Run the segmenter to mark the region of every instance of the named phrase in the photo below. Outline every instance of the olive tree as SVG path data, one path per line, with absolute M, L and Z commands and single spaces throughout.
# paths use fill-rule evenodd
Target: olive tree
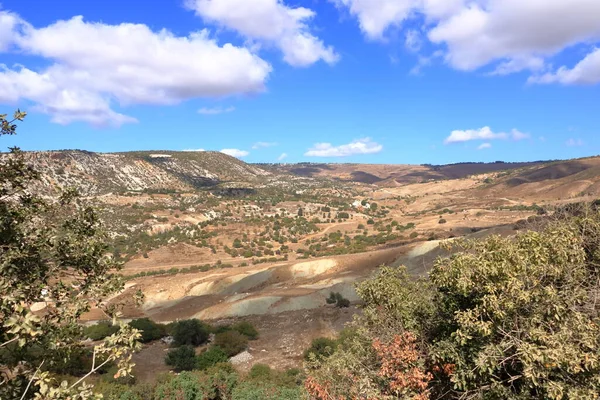
M 83 336 L 79 318 L 93 307 L 103 310 L 117 325 L 118 307 L 106 303 L 107 297 L 122 290 L 123 284 L 116 272 L 120 267 L 107 251 L 106 238 L 97 215 L 92 208 L 80 200 L 74 190 L 65 191 L 59 198 L 51 199 L 41 197 L 33 187 L 41 178 L 40 173 L 26 162 L 24 153 L 14 146 L 8 153 L 0 156 L 0 399 L 46 398 L 51 399 L 86 399 L 94 396 L 85 381 L 87 377 L 110 363 L 117 363 L 118 375 L 127 375 L 131 370 L 130 356 L 137 346 L 138 331 L 123 323 L 120 330 L 92 348 L 91 368 L 86 373 L 69 383 L 57 379 L 57 369 L 74 355 L 81 354 Z M 0 114 L 1 136 L 14 135 L 16 131 L 16 122 L 24 119 L 26 113 L 17 111 L 12 119 Z

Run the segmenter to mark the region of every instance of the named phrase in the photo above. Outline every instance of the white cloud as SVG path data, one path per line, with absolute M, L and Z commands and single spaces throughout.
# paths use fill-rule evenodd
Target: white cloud
M 201 148 L 197 149 L 186 149 L 181 151 L 188 152 L 202 152 L 206 151 L 205 149 Z
M 488 149 L 492 147 L 491 143 L 484 143 L 479 146 L 478 147 L 477 149 L 479 150 Z
M 350 13 L 356 16 L 359 22 L 360 28 L 367 37 L 371 39 L 382 39 L 385 31 L 390 27 L 400 25 L 410 14 L 416 3 L 416 0 L 331 0 L 340 7 L 344 7 L 348 9 Z
M 232 148 L 230 149 L 224 149 L 220 150 L 220 152 L 234 157 L 241 158 L 246 156 L 249 155 L 249 152 L 244 150 L 236 149 Z
M 236 108 L 232 106 L 225 108 L 220 107 L 208 108 L 204 107 L 198 110 L 198 113 L 204 115 L 216 115 L 220 114 L 233 112 Z
M 516 141 L 523 140 L 531 137 L 530 135 L 522 132 L 514 128 L 510 133 L 500 132 L 496 133 L 492 131 L 490 127 L 486 126 L 480 129 L 462 130 L 454 130 L 444 141 L 445 144 L 457 143 L 478 140 L 487 140 L 506 139 L 510 138 Z
M 401 28 L 403 23 L 409 20 L 419 23 L 423 20 L 422 28 L 430 42 L 445 49 L 445 61 L 454 68 L 469 71 L 490 65 L 494 66 L 492 74 L 503 75 L 526 70 L 533 71 L 536 77 L 548 69 L 550 58 L 573 45 L 600 41 L 600 25 L 597 20 L 600 13 L 600 1 L 596 0 L 394 0 L 329 0 L 346 9 L 357 18 L 361 29 L 369 39 L 383 39 L 387 30 L 391 28 Z M 600 83 L 599 56 L 594 51 L 572 70 L 563 67 L 554 74 L 544 75 L 534 80 L 541 82 L 582 83 Z
M 17 31 L 23 22 L 16 14 L 4 11 L 0 11 L 0 51 L 5 51 L 11 47 L 14 43 L 15 39 L 17 36 Z
M 52 121 L 63 124 L 82 120 L 95 125 L 118 125 L 135 121 L 135 118 L 121 114 L 113 109 L 115 103 L 124 106 L 139 104 L 172 105 L 192 98 L 263 92 L 265 82 L 271 71 L 270 65 L 247 49 L 227 44 L 221 46 L 204 31 L 191 34 L 186 37 L 177 36 L 166 30 L 155 32 L 145 25 L 125 23 L 114 25 L 86 22 L 80 16 L 64 21 L 59 21 L 43 28 L 36 28 L 25 22 L 12 30 L 12 37 L 2 30 L 0 34 L 0 49 L 7 48 L 6 37 L 19 52 L 44 58 L 49 63 L 48 67 L 35 71 L 26 67 L 4 68 L 0 72 L 0 103 L 13 103 L 24 99 L 33 102 L 38 110 L 51 115 Z M 0 18 L 7 19 L 11 14 L 0 10 Z
M 277 143 L 275 142 L 257 142 L 253 144 L 252 149 L 268 148 L 269 147 L 277 146 Z
M 406 32 L 405 37 L 405 46 L 409 51 L 413 52 L 417 52 L 421 49 L 422 45 L 422 40 L 420 32 L 416 30 L 412 29 Z
M 504 139 L 507 137 L 507 133 L 494 133 L 488 126 L 479 129 L 469 130 L 455 130 L 451 132 L 450 136 L 447 137 L 444 142 L 446 144 L 463 142 L 475 140 L 481 140 Z
M 584 143 L 582 139 L 578 139 L 570 138 L 571 139 L 567 140 L 566 145 L 570 147 L 583 146 L 584 144 Z
M 339 56 L 331 46 L 327 46 L 318 38 L 311 33 L 308 24 L 315 14 L 312 10 L 302 7 L 295 8 L 287 6 L 280 0 L 186 0 L 185 5 L 206 21 L 215 23 L 222 27 L 235 31 L 249 39 L 276 46 L 282 51 L 285 61 L 294 66 L 308 66 L 320 60 L 332 65 L 338 61 Z
M 342 157 L 360 154 L 371 154 L 381 152 L 384 146 L 372 141 L 370 138 L 363 138 L 361 139 L 355 140 L 348 144 L 334 146 L 330 143 L 317 143 L 304 154 L 305 156 L 316 157 Z
M 555 82 L 563 84 L 595 84 L 600 83 L 600 48 L 596 48 L 591 52 L 571 69 L 564 66 L 560 67 L 557 71 L 538 76 L 534 76 L 529 79 L 529 83 L 555 83 Z
M 528 139 L 532 136 L 530 134 L 521 132 L 519 130 L 515 129 L 514 128 L 511 132 L 511 138 L 516 141 L 527 139 Z
M 279 161 L 281 161 L 287 158 L 288 156 L 288 154 L 287 153 L 283 153 L 276 159 Z

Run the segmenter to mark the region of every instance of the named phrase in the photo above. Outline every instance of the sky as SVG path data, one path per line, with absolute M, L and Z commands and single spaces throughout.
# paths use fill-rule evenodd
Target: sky
M 0 147 L 18 146 L 25 150 L 79 149 L 102 152 L 156 150 L 221 151 L 249 162 L 329 162 L 439 164 L 458 162 L 526 161 L 582 157 L 600 154 L 600 0 L 319 0 L 86 0 L 0 0 L 0 113 L 11 114 L 17 107 L 29 113 L 18 129 L 18 136 L 0 137 Z

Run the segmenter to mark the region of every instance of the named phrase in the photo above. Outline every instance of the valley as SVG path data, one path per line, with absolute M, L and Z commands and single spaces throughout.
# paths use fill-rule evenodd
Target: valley
M 279 368 L 301 366 L 303 349 L 316 337 L 335 335 L 359 310 L 355 284 L 371 276 L 381 265 L 406 266 L 411 274 L 424 277 L 438 257 L 448 254 L 438 248 L 441 242 L 463 237 L 485 237 L 492 234 L 511 235 L 527 226 L 527 221 L 565 203 L 587 201 L 600 195 L 600 158 L 566 161 L 511 164 L 505 163 L 440 166 L 333 164 L 284 164 L 250 165 L 223 154 L 210 152 L 101 154 L 69 152 L 27 153 L 31 163 L 43 172 L 42 184 L 35 188 L 49 197 L 70 186 L 82 187 L 86 200 L 96 207 L 109 234 L 112 254 L 124 264 L 121 273 L 126 279 L 125 290 L 110 301 L 121 306 L 124 319 L 147 318 L 164 323 L 193 318 L 220 324 L 240 320 L 251 321 L 262 333 L 262 339 L 248 349 L 253 361 Z M 340 309 L 327 305 L 326 298 L 334 291 L 351 301 L 352 307 Z M 94 308 L 81 319 L 88 324 L 105 318 L 100 311 Z M 142 306 L 135 305 L 130 298 L 139 290 L 145 296 Z

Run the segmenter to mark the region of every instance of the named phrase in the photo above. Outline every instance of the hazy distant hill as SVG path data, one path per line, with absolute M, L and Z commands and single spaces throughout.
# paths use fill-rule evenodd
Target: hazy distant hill
M 219 152 L 193 152 L 147 151 L 119 153 L 97 153 L 75 150 L 28 152 L 25 157 L 42 173 L 43 189 L 47 190 L 68 187 L 76 187 L 85 195 L 92 195 L 133 190 L 188 190 L 201 187 L 209 187 L 228 182 L 240 182 L 246 184 L 256 184 L 270 177 L 272 173 Z

